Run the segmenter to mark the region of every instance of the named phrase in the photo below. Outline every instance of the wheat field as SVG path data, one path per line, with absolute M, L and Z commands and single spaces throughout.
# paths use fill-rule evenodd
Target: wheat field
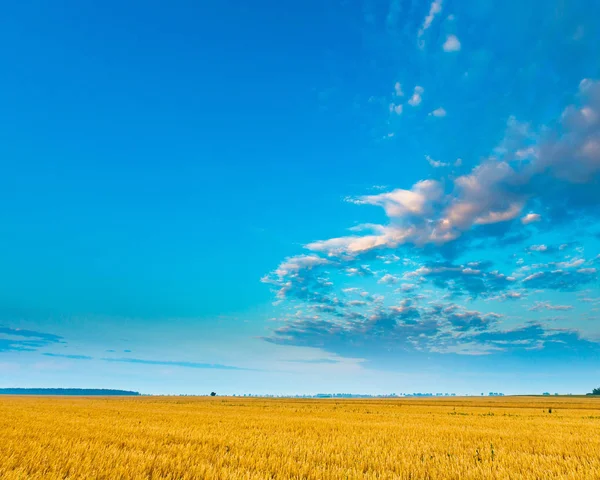
M 127 397 L 120 398 L 90 397 L 0 397 L 0 478 L 4 480 L 23 479 L 341 479 L 544 479 L 549 478 L 600 479 L 600 399 L 580 397 L 419 398 L 370 400 L 304 399 L 270 399 L 231 397 Z

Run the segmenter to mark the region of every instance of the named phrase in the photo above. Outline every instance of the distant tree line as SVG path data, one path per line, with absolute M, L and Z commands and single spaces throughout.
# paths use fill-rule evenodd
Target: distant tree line
M 68 388 L 0 388 L 0 395 L 53 395 L 76 396 L 138 396 L 141 394 L 135 391 L 108 389 L 90 389 Z
M 600 387 L 596 388 L 594 388 L 591 393 L 587 394 L 590 395 L 600 395 Z

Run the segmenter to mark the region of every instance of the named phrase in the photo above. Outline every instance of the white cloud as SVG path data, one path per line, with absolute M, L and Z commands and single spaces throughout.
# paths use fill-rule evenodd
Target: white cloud
M 394 113 L 398 115 L 401 115 L 403 110 L 403 105 L 401 104 L 395 105 L 397 104 L 391 103 L 389 106 L 390 112 Z
M 399 245 L 406 243 L 410 235 L 412 230 L 393 227 L 380 226 L 380 234 L 361 236 L 351 236 L 335 238 L 310 243 L 305 246 L 309 250 L 326 253 L 329 255 L 350 254 L 355 254 L 372 250 L 380 247 L 395 248 Z
M 434 0 L 431 5 L 428 15 L 425 18 L 422 26 L 419 30 L 418 35 L 420 38 L 424 33 L 431 25 L 435 16 L 441 12 L 442 8 L 442 0 Z
M 542 272 L 537 272 L 533 274 L 528 276 L 524 279 L 523 280 L 524 283 L 527 282 L 537 279 L 544 276 L 544 273 Z
M 385 274 L 378 282 L 379 284 L 383 284 L 390 285 L 396 284 L 399 280 L 399 278 L 395 276 L 390 274 Z
M 356 197 L 348 200 L 355 204 L 381 206 L 388 216 L 389 224 L 372 226 L 364 234 L 329 239 L 311 243 L 306 248 L 331 255 L 355 254 L 383 247 L 393 248 L 406 243 L 421 246 L 427 244 L 439 245 L 452 241 L 477 225 L 488 225 L 520 219 L 523 225 L 538 220 L 535 213 L 524 214 L 523 210 L 531 199 L 536 198 L 541 202 L 547 199 L 548 188 L 558 181 L 565 188 L 589 188 L 600 173 L 600 82 L 585 80 L 580 85 L 581 105 L 567 107 L 564 111 L 559 129 L 532 134 L 528 126 L 509 117 L 505 138 L 491 156 L 466 174 L 442 182 L 431 180 L 418 182 L 409 189 L 398 189 L 381 194 Z M 534 140 L 537 144 L 525 163 L 513 154 L 526 145 L 531 146 Z M 533 252 L 543 252 L 549 249 L 544 245 L 534 245 L 529 250 Z M 592 201 L 582 195 L 573 201 Z M 524 280 L 526 282 L 537 278 L 535 273 Z M 581 269 L 581 273 L 592 273 L 592 269 Z M 419 96 L 423 89 L 415 91 Z M 531 181 L 539 178 L 543 182 Z M 564 200 L 571 201 L 567 195 Z
M 424 91 L 423 87 L 417 85 L 414 89 L 414 93 L 408 101 L 408 103 L 412 106 L 417 106 L 421 103 L 422 99 L 422 95 Z
M 437 161 L 433 159 L 428 155 L 425 156 L 425 157 L 429 164 L 434 168 L 446 167 L 450 164 L 439 161 Z
M 490 297 L 489 300 L 495 300 L 503 302 L 509 300 L 517 300 L 521 299 L 525 297 L 525 294 L 521 292 L 509 291 L 494 297 Z
M 541 302 L 537 301 L 539 302 L 535 302 L 534 306 L 530 307 L 529 310 L 532 311 L 550 310 L 553 311 L 565 311 L 572 310 L 574 307 L 570 305 L 554 305 L 549 302 Z
M 421 103 L 422 98 L 421 96 L 425 90 L 424 88 L 418 85 L 417 85 L 414 90 L 412 95 L 408 101 L 408 104 L 414 107 L 415 107 Z
M 457 158 L 455 162 L 454 161 L 454 166 L 457 167 L 463 166 L 462 165 L 462 160 L 461 158 Z
M 398 262 L 401 258 L 394 254 L 390 254 L 388 255 L 377 256 L 377 259 L 383 261 L 384 264 L 390 264 Z
M 539 214 L 533 213 L 529 213 L 521 218 L 521 223 L 525 225 L 541 221 L 541 217 Z
M 585 263 L 585 259 L 575 259 L 562 262 L 558 262 L 554 265 L 559 268 L 572 268 L 580 266 Z
M 394 94 L 399 97 L 404 95 L 401 84 L 398 82 L 396 82 L 394 88 Z
M 362 196 L 354 199 L 346 199 L 354 204 L 382 206 L 385 210 L 387 215 L 391 217 L 401 217 L 412 214 L 415 215 L 425 215 L 431 213 L 433 205 L 436 201 L 440 199 L 443 193 L 442 185 L 438 182 L 434 180 L 424 180 L 414 185 L 411 190 L 398 189 L 388 192 L 375 195 Z
M 444 44 L 443 45 L 443 50 L 446 52 L 453 52 L 460 51 L 461 47 L 461 44 L 458 38 L 454 35 L 448 35 L 446 40 Z
M 503 183 L 510 180 L 514 174 L 513 169 L 507 164 L 503 162 L 493 162 L 489 161 L 474 168 L 470 174 L 461 176 L 454 180 L 456 193 L 445 210 L 440 221 L 439 229 L 449 231 L 457 230 L 464 231 L 474 225 L 490 224 L 510 220 L 519 215 L 524 203 L 523 199 L 500 188 Z
M 537 156 L 537 150 L 533 147 L 527 147 L 522 149 L 518 149 L 515 153 L 515 157 L 520 160 L 522 160 L 533 157 Z
M 314 255 L 300 255 L 295 257 L 291 257 L 282 262 L 275 273 L 279 276 L 282 277 L 286 276 L 295 271 L 310 269 L 320 265 L 330 264 L 330 261 L 321 257 Z
M 439 117 L 445 117 L 447 113 L 446 110 L 442 107 L 440 107 L 436 109 L 429 114 L 430 116 Z
M 577 273 L 584 274 L 593 274 L 597 273 L 597 269 L 595 268 L 583 268 L 577 270 Z

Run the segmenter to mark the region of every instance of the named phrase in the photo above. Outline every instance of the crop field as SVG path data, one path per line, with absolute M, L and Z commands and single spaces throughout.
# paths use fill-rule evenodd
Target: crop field
M 357 400 L 269 399 L 234 397 L 118 397 L 0 397 L 0 478 L 4 480 L 23 479 L 138 479 L 155 478 L 178 479 L 352 479 L 356 478 L 401 479 L 544 479 L 549 478 L 600 479 L 600 399 L 580 397 L 506 397 Z

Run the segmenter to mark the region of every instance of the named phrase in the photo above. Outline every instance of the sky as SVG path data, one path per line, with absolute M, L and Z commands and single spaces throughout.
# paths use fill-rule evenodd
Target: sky
M 600 368 L 600 4 L 595 1 L 387 0 L 223 1 L 23 1 L 4 6 L 0 26 L 4 70 L 0 78 L 0 387 L 120 388 L 155 394 L 305 394 L 339 392 L 379 394 L 424 392 L 585 393 L 597 386 Z

